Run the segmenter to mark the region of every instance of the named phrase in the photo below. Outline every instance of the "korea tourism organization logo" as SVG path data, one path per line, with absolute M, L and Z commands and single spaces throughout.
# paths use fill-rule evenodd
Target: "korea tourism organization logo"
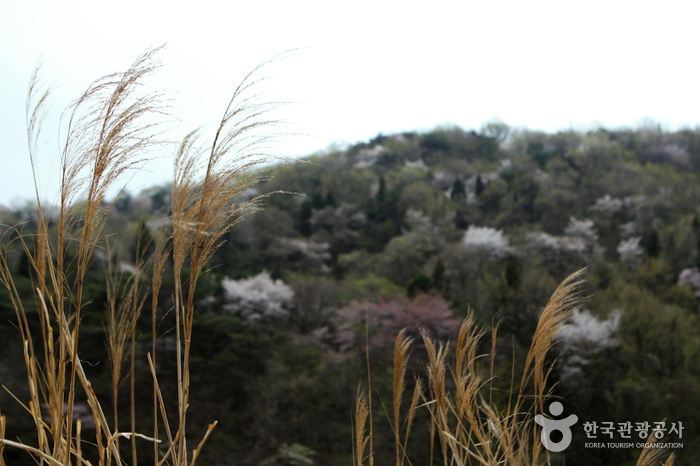
M 542 426 L 542 430 L 540 438 L 543 445 L 546 449 L 552 452 L 560 452 L 567 448 L 570 444 L 572 439 L 572 434 L 571 427 L 578 421 L 578 417 L 573 414 L 563 419 L 557 420 L 547 418 L 540 414 L 535 416 L 535 421 L 538 425 Z M 559 402 L 555 401 L 550 404 L 548 409 L 551 415 L 556 417 L 563 413 L 563 405 Z M 562 439 L 557 442 L 551 441 L 551 434 L 558 431 L 562 433 Z
M 586 421 L 581 424 L 587 439 L 592 439 L 584 444 L 584 448 L 683 448 L 683 443 L 663 441 L 667 435 L 673 435 L 679 439 L 683 439 L 683 432 L 684 428 L 681 421 L 669 423 L 665 421 L 660 421 L 651 423 L 647 421 L 641 422 L 608 422 Z M 570 446 L 573 437 L 572 428 L 578 421 L 578 416 L 574 414 L 558 419 L 565 411 L 562 403 L 555 401 L 550 404 L 548 408 L 549 413 L 553 418 L 538 414 L 534 418 L 535 422 L 542 427 L 540 438 L 542 445 L 551 452 L 561 452 Z M 554 441 L 551 435 L 559 431 L 560 440 Z

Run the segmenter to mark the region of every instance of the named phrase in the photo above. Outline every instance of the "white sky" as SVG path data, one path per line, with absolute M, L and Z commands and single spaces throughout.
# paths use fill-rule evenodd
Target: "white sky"
M 338 140 L 365 141 L 381 133 L 430 129 L 439 124 L 456 124 L 468 130 L 496 117 L 511 126 L 552 131 L 569 128 L 634 126 L 643 118 L 651 117 L 669 129 L 700 124 L 698 59 L 700 3 L 686 0 L 655 1 L 436 1 L 428 2 L 364 0 L 349 2 L 286 0 L 166 2 L 154 1 L 0 0 L 0 204 L 12 204 L 33 196 L 25 132 L 25 96 L 30 73 L 43 52 L 48 78 L 61 86 L 54 99 L 55 116 L 94 79 L 110 72 L 125 70 L 138 55 L 152 45 L 168 44 L 162 58 L 165 66 L 151 83 L 175 96 L 173 112 L 183 121 L 173 127 L 175 136 L 202 125 L 215 125 L 237 83 L 256 65 L 287 49 L 302 48 L 271 68 L 277 98 L 297 102 L 283 110 L 288 130 L 309 135 L 289 138 L 277 151 L 284 155 L 308 155 Z M 44 196 L 54 198 L 57 148 L 56 131 L 48 131 L 41 161 L 41 189 Z M 134 178 L 135 189 L 169 179 L 169 165 L 164 161 Z

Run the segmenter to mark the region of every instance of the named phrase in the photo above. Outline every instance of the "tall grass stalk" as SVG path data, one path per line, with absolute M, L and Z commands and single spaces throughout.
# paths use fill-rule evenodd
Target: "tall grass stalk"
M 15 240 L 6 245 L 21 249 L 30 261 L 39 323 L 33 322 L 18 291 L 6 251 L 0 251 L 0 279 L 9 292 L 23 344 L 29 400 L 24 402 L 14 395 L 35 422 L 36 442 L 32 445 L 6 439 L 6 419 L 0 416 L 0 466 L 4 447 L 21 448 L 34 456 L 38 464 L 125 464 L 118 441 L 123 438 L 131 441 L 132 464 L 136 465 L 137 437 L 153 443 L 154 465 L 194 465 L 216 422 L 211 423 L 196 448 L 188 449 L 186 428 L 190 394 L 189 360 L 192 347 L 195 290 L 209 260 L 230 227 L 260 206 L 261 196 L 240 204 L 235 200 L 242 190 L 259 180 L 252 170 L 273 159 L 266 155 L 270 141 L 280 134 L 259 132 L 279 122 L 266 116 L 279 104 L 263 102 L 255 91 L 257 67 L 236 89 L 210 143 L 203 138 L 201 129 L 189 133 L 176 149 L 171 216 L 167 226 L 157 231 L 154 257 L 145 257 L 145 250 L 137 249 L 135 271 L 126 281 L 107 279 L 106 341 L 111 367 L 111 403 L 100 399 L 92 387 L 79 356 L 82 316 L 86 277 L 93 265 L 95 249 L 106 247 L 104 228 L 114 202 L 106 198 L 112 186 L 131 170 L 137 169 L 152 158 L 152 151 L 164 146 L 162 123 L 168 120 L 164 94 L 143 92 L 143 81 L 160 67 L 158 47 L 140 55 L 127 71 L 108 75 L 93 82 L 62 116 L 65 138 L 60 151 L 61 181 L 54 219 L 50 219 L 36 187 L 37 210 L 34 234 L 23 234 L 19 225 L 14 225 Z M 158 296 L 165 273 L 174 273 L 174 307 L 177 379 L 177 417 L 169 420 L 164 395 L 158 380 L 156 345 L 158 337 Z M 30 81 L 27 103 L 27 122 L 30 160 L 36 185 L 38 166 L 36 148 L 51 89 L 43 87 L 38 65 Z M 153 379 L 153 433 L 139 433 L 135 405 L 135 358 L 147 359 Z M 151 296 L 152 345 L 150 355 L 136 355 L 136 325 L 149 292 Z M 127 376 L 130 380 L 130 427 L 128 432 L 120 431 L 119 389 Z M 74 420 L 76 407 L 83 400 L 88 404 L 95 425 L 94 437 L 86 442 L 80 420 Z M 151 270 L 151 287 L 147 290 L 142 277 Z M 104 410 L 111 404 L 111 421 Z M 172 257 L 172 269 L 165 266 Z
M 546 384 L 554 364 L 547 362 L 546 356 L 556 341 L 557 334 L 580 301 L 580 288 L 583 270 L 568 276 L 555 291 L 540 315 L 530 348 L 527 354 L 518 390 L 514 390 L 515 372 L 512 377 L 510 394 L 503 407 L 494 402 L 494 360 L 496 348 L 497 325 L 493 326 L 490 369 L 485 369 L 477 350 L 485 332 L 478 328 L 474 314 L 470 312 L 461 325 L 457 339 L 454 357 L 450 358 L 450 345 L 436 342 L 423 330 L 422 335 L 428 357 L 426 390 L 418 378 L 405 419 L 401 420 L 401 407 L 405 385 L 407 361 L 412 340 L 401 331 L 396 339 L 393 366 L 393 415 L 389 420 L 394 434 L 396 465 L 411 464 L 407 454 L 410 429 L 418 409 L 427 408 L 430 419 L 430 436 L 431 465 L 433 461 L 433 438 L 437 435 L 443 464 L 460 466 L 473 465 L 495 466 L 499 465 L 532 466 L 550 463 L 549 452 L 544 449 L 534 422 L 535 414 L 544 412 L 544 405 L 551 395 L 551 388 Z M 357 464 L 361 464 L 361 450 L 370 440 L 367 434 L 368 396 L 364 391 L 358 394 L 356 422 Z M 647 446 L 638 460 L 638 466 L 659 465 L 664 452 Z M 673 465 L 673 454 L 664 464 L 668 466 Z M 400 430 L 402 421 L 405 426 L 404 436 Z

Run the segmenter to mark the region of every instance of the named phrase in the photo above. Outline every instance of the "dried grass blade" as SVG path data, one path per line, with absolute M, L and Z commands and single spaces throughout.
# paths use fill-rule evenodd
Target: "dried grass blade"
M 369 405 L 367 395 L 364 391 L 359 388 L 356 398 L 355 425 L 356 445 L 355 443 L 356 462 L 357 466 L 362 466 L 364 463 L 364 453 L 370 438 L 367 434 L 366 427 L 369 415 Z
M 215 427 L 218 423 L 218 421 L 215 421 L 211 424 L 209 424 L 206 432 L 203 438 L 200 442 L 197 447 L 193 452 L 192 462 L 191 460 L 190 466 L 195 466 L 196 461 L 203 446 L 213 431 Z

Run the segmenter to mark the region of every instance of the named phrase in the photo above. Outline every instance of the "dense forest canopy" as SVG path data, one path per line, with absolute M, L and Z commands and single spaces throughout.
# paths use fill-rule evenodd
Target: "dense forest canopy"
M 512 362 L 521 366 L 540 312 L 558 284 L 571 273 L 587 266 L 586 301 L 560 336 L 550 380 L 568 413 L 577 413 L 580 422 L 683 422 L 676 465 L 690 465 L 700 454 L 700 225 L 700 130 L 665 131 L 653 127 L 631 130 L 564 131 L 554 134 L 512 129 L 501 123 L 489 123 L 476 132 L 453 127 L 428 132 L 383 135 L 341 150 L 330 150 L 295 163 L 270 168 L 259 183 L 246 190 L 241 201 L 268 194 L 262 210 L 251 211 L 227 233 L 198 288 L 192 361 L 192 422 L 204 424 L 218 417 L 220 422 L 203 454 L 211 464 L 351 464 L 351 417 L 358 380 L 366 376 L 365 343 L 371 354 L 373 384 L 380 395 L 389 390 L 393 339 L 403 327 L 419 341 L 421 327 L 444 341 L 454 339 L 461 319 L 472 308 L 481 326 L 500 325 L 495 384 L 509 389 Z M 83 354 L 95 379 L 95 391 L 108 392 L 108 364 L 102 337 L 108 271 L 129 275 L 139 242 L 147 250 L 149 229 L 168 218 L 171 188 L 160 186 L 117 198 L 106 228 L 112 233 L 92 264 L 84 315 Z M 0 297 L 0 375 L 3 384 L 21 393 L 21 341 L 12 323 L 16 316 L 2 287 Z M 639 450 L 586 449 L 583 429 L 578 429 L 565 456 L 566 465 L 635 464 Z M 27 257 L 16 248 L 9 256 L 21 293 L 31 298 L 32 277 Z M 28 207 L 3 213 L 4 239 L 12 242 L 11 222 L 23 222 L 23 229 L 32 232 L 34 212 Z M 388 437 L 375 443 L 379 464 L 393 452 L 384 412 L 377 402 L 375 420 Z M 412 446 L 415 464 L 423 464 L 428 447 L 419 426 Z M 20 419 L 20 409 L 4 391 L 0 396 L 3 413 Z M 423 373 L 425 352 L 416 346 L 408 370 Z M 167 313 L 173 283 L 162 284 L 160 313 Z M 143 341 L 151 330 L 149 317 L 138 324 Z M 31 423 L 13 425 L 19 437 L 32 429 Z M 148 417 L 149 391 L 138 405 Z M 149 370 L 143 365 L 136 374 L 147 384 Z M 165 378 L 173 368 L 165 365 L 159 369 Z M 159 340 L 168 352 L 168 333 Z M 11 461 L 27 460 L 22 452 Z

